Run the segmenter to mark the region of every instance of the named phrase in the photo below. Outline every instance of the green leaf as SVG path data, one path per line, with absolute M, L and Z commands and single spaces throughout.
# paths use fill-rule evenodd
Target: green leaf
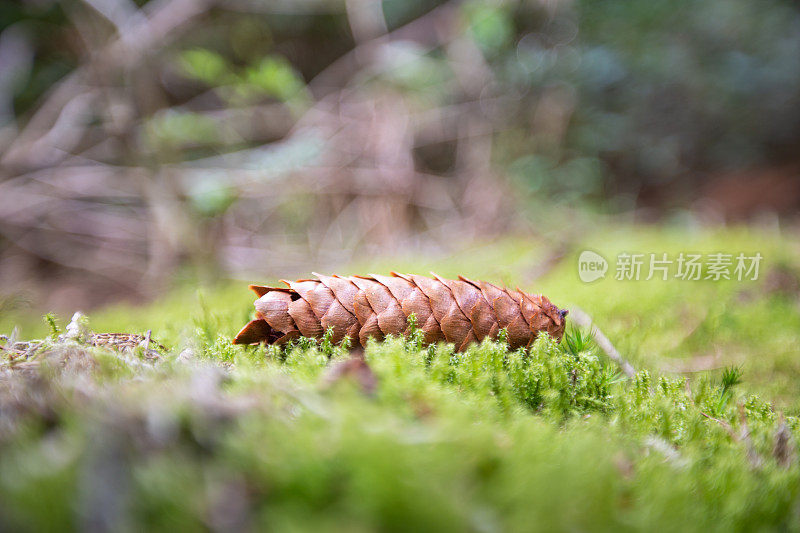
M 496 6 L 480 3 L 468 4 L 465 8 L 469 26 L 469 31 L 480 48 L 486 52 L 492 52 L 502 49 L 512 41 L 514 31 L 513 22 L 506 9 L 500 6 Z
M 204 82 L 209 85 L 219 85 L 225 83 L 230 76 L 230 71 L 226 60 L 220 55 L 215 52 L 205 49 L 193 49 L 182 52 L 178 60 L 180 68 L 185 75 L 191 78 Z
M 253 87 L 269 95 L 285 101 L 298 95 L 305 85 L 301 77 L 284 57 L 275 55 L 264 57 L 259 64 L 248 69 L 245 76 L 246 82 Z
M 212 119 L 195 113 L 171 110 L 157 115 L 148 120 L 146 130 L 147 140 L 153 147 L 172 146 L 179 146 L 187 144 L 195 144 L 210 143 L 218 140 L 218 126 Z
M 192 207 L 201 214 L 208 216 L 214 216 L 223 213 L 236 201 L 237 197 L 236 191 L 224 178 L 224 176 L 210 176 L 196 180 L 190 185 L 188 194 Z

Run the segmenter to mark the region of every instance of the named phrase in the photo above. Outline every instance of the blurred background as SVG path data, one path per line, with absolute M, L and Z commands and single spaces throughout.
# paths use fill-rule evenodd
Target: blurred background
M 403 251 L 444 256 L 504 234 L 549 247 L 554 257 L 597 218 L 661 225 L 796 224 L 800 196 L 800 4 L 787 0 L 564 1 L 284 0 L 3 0 L 0 16 L 0 314 L 22 308 L 87 309 L 111 302 L 151 300 L 180 280 L 253 279 L 300 276 L 312 270 L 333 271 L 360 258 Z

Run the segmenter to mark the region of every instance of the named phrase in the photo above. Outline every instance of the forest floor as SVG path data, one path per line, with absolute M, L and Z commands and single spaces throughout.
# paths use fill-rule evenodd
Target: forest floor
M 438 258 L 399 257 L 357 261 L 340 274 L 397 271 L 471 277 L 545 293 L 557 306 L 582 310 L 639 373 L 629 379 L 592 339 L 590 328 L 572 329 L 559 345 L 544 337 L 528 353 L 510 352 L 501 344 L 488 342 L 457 355 L 446 345 L 425 349 L 414 340 L 397 339 L 367 347 L 365 366 L 342 366 L 347 355 L 341 348 L 303 343 L 286 350 L 231 346 L 230 340 L 251 314 L 253 298 L 242 281 L 198 289 L 186 283 L 150 306 L 106 308 L 89 315 L 89 327 L 96 332 L 151 333 L 167 349 L 120 352 L 75 341 L 57 341 L 69 317 L 55 319 L 56 334 L 40 319 L 24 314 L 0 316 L 0 333 L 20 326 L 13 341 L 43 340 L 39 347 L 0 340 L 0 496 L 0 522 L 26 529 L 254 528 L 266 526 L 288 530 L 645 530 L 703 530 L 800 529 L 800 468 L 796 458 L 800 424 L 800 352 L 800 248 L 798 236 L 764 229 L 605 228 L 564 246 L 509 238 Z M 604 278 L 588 283 L 579 278 L 579 256 L 585 249 L 601 255 L 609 264 Z M 699 254 L 704 268 L 698 281 L 677 278 L 679 255 Z M 758 280 L 736 279 L 738 254 L 761 257 Z M 643 254 L 640 280 L 627 278 L 626 255 Z M 656 269 L 649 281 L 651 253 L 668 272 Z M 714 280 L 712 262 L 732 279 Z

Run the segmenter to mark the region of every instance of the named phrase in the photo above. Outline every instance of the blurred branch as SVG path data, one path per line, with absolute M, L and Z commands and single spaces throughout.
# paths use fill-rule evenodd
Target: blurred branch
M 111 26 L 83 16 L 80 8 L 67 12 L 89 51 L 81 65 L 52 88 L 1 161 L 5 179 L 0 181 L 0 234 L 48 266 L 92 272 L 109 281 L 118 275 L 142 294 L 156 294 L 179 265 L 187 263 L 212 271 L 219 264 L 229 273 L 276 268 L 285 271 L 310 260 L 320 265 L 343 260 L 355 250 L 395 249 L 418 244 L 447 249 L 455 233 L 464 239 L 495 230 L 509 220 L 502 186 L 490 178 L 493 133 L 506 126 L 492 110 L 512 102 L 504 95 L 483 90 L 492 82 L 492 73 L 461 23 L 461 3 L 452 0 L 387 34 L 380 1 L 349 0 L 344 6 L 357 46 L 323 69 L 306 87 L 292 67 L 275 53 L 242 67 L 209 50 L 198 51 L 195 74 L 181 71 L 184 55 L 157 58 L 167 44 L 180 37 L 213 4 L 192 0 L 153 0 L 140 9 L 127 0 L 85 0 Z M 447 72 L 443 97 L 423 104 L 395 73 L 417 61 Z M 453 146 L 452 160 L 444 169 L 420 163 L 420 149 L 439 144 Z M 292 9 L 326 10 L 326 2 L 293 3 Z M 246 9 L 248 3 L 224 1 L 223 5 Z M 444 58 L 426 56 L 439 48 L 447 50 Z M 448 66 L 459 61 L 456 83 Z M 261 10 L 282 9 L 278 1 Z
M 268 1 L 260 0 L 216 0 L 215 4 L 222 8 L 234 11 L 240 11 L 246 13 L 283 14 L 291 15 L 328 14 L 337 14 L 341 13 L 342 7 L 342 0 L 272 0 Z
M 439 46 L 454 36 L 452 31 L 460 2 L 454 0 L 450 0 L 408 23 L 392 31 L 359 43 L 350 51 L 332 63 L 311 80 L 308 85 L 309 89 L 314 93 L 318 100 L 338 88 L 342 88 L 355 71 L 364 67 L 366 63 L 373 61 L 376 56 L 375 49 L 393 42 L 404 41 L 411 41 L 429 49 Z
M 142 27 L 147 24 L 147 20 L 145 16 L 132 1 L 126 0 L 84 0 L 84 2 L 93 8 L 105 18 L 113 24 L 120 39 L 128 48 L 137 44 L 131 40 L 136 34 L 130 30 L 136 27 Z
M 386 33 L 387 29 L 386 23 L 383 12 L 382 4 L 381 0 L 345 0 L 345 7 L 352 34 L 356 43 L 360 43 L 371 40 Z
M 125 70 L 139 62 L 147 51 L 179 36 L 181 30 L 188 22 L 206 11 L 210 0 L 152 0 L 141 9 L 142 17 L 136 17 L 124 29 L 117 27 L 121 34 L 104 48 L 91 55 L 84 64 L 77 68 L 54 87 L 13 143 L 7 149 L 0 160 L 2 166 L 14 169 L 28 169 L 51 165 L 65 157 L 66 153 L 60 146 L 65 145 L 69 146 L 86 126 L 85 112 L 100 94 L 91 86 L 92 71 L 112 69 Z

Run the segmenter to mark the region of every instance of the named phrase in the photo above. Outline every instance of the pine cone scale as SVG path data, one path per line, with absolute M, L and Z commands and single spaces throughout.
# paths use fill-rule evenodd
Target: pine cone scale
M 445 339 L 438 321 L 434 315 L 431 306 L 430 300 L 425 294 L 420 287 L 415 284 L 409 276 L 392 272 L 392 275 L 404 280 L 410 288 L 410 292 L 407 298 L 402 302 L 401 307 L 408 318 L 412 313 L 416 316 L 418 326 L 424 334 L 424 343 L 431 344 L 441 341 Z
M 483 282 L 465 279 L 448 280 L 434 274 L 432 278 L 416 275 L 403 275 L 392 272 L 391 277 L 378 275 L 346 277 L 315 275 L 319 278 L 284 282 L 289 288 L 250 286 L 259 297 L 255 302 L 256 319 L 247 324 L 233 341 L 239 344 L 250 344 L 258 342 L 282 343 L 301 336 L 320 338 L 328 329 L 332 330 L 331 341 L 337 343 L 348 337 L 364 346 L 370 337 L 380 341 L 387 336 L 408 334 L 408 317 L 414 313 L 426 344 L 445 340 L 455 344 L 459 352 L 487 337 L 496 338 L 502 328 L 507 329 L 509 345 L 513 348 L 529 345 L 539 333 L 546 332 L 558 339 L 563 335 L 566 311 L 561 311 L 542 295 L 530 295 L 519 290 L 511 291 Z
M 500 328 L 508 327 L 515 319 L 520 318 L 518 309 L 515 309 L 514 302 L 505 292 L 488 290 L 484 292 L 485 297 L 492 307 L 498 320 Z
M 377 280 L 371 277 L 366 279 L 369 281 L 369 288 L 367 294 L 371 304 L 377 313 L 379 326 L 382 331 L 385 335 L 395 334 L 400 334 L 406 331 L 407 325 L 407 319 L 398 300 L 394 297 L 389 289 Z
M 443 289 L 441 292 L 448 295 L 450 300 L 450 304 L 445 317 L 440 323 L 448 341 L 456 344 L 459 350 L 464 349 L 469 343 L 476 342 L 476 339 L 471 322 L 458 303 L 448 282 L 447 283 L 438 276 L 433 274 L 435 278 Z
M 408 281 L 400 277 L 393 277 L 373 274 L 372 277 L 388 289 L 397 302 L 402 303 L 412 292 L 412 286 Z
M 357 277 L 352 277 L 351 280 L 365 296 L 367 302 L 373 313 L 377 316 L 380 322 L 380 315 L 387 312 L 388 307 L 387 294 L 389 299 L 393 300 L 387 289 L 378 283 L 367 278 Z
M 529 324 L 525 320 L 519 307 L 519 303 L 508 291 L 494 287 L 497 291 L 497 296 L 492 303 L 498 317 L 498 322 L 501 328 L 506 328 L 508 335 L 508 340 L 510 345 L 515 347 L 526 346 L 530 341 L 532 336 Z
M 391 309 L 392 316 L 385 321 L 386 327 L 395 332 L 400 331 L 404 334 L 408 334 L 408 325 L 407 318 L 411 313 L 406 311 L 404 305 L 405 299 L 412 293 L 411 284 L 407 281 L 398 277 L 390 277 L 372 274 L 370 277 L 386 289 L 391 297 L 388 307 Z
M 319 278 L 320 282 L 328 288 L 343 307 L 351 314 L 355 316 L 354 302 L 358 289 L 348 280 L 337 277 L 326 276 L 314 273 Z
M 427 298 L 433 315 L 437 322 L 441 326 L 452 306 L 452 296 L 448 290 L 440 284 L 429 278 L 416 275 L 412 275 L 411 280 Z M 447 336 L 446 330 L 442 329 L 442 332 Z
M 333 332 L 332 342 L 337 343 L 342 340 L 353 331 L 354 326 L 356 327 L 354 331 L 357 334 L 358 329 L 360 329 L 357 319 L 344 308 L 338 300 L 334 299 L 325 314 L 320 321 L 324 330 L 332 328 Z
M 255 306 L 258 316 L 266 321 L 272 328 L 285 334 L 296 329 L 295 324 L 288 312 L 291 301 L 291 295 L 282 291 L 271 291 L 266 293 L 255 302 Z
M 320 337 L 324 332 L 319 319 L 314 313 L 309 303 L 305 300 L 301 298 L 291 302 L 288 307 L 288 313 L 303 336 L 310 337 Z
M 447 280 L 437 276 L 435 278 L 449 288 L 455 300 L 465 317 L 470 323 L 475 339 L 479 342 L 488 334 L 491 329 L 491 324 L 497 321 L 492 309 L 483 297 L 479 290 L 474 286 L 464 281 Z

